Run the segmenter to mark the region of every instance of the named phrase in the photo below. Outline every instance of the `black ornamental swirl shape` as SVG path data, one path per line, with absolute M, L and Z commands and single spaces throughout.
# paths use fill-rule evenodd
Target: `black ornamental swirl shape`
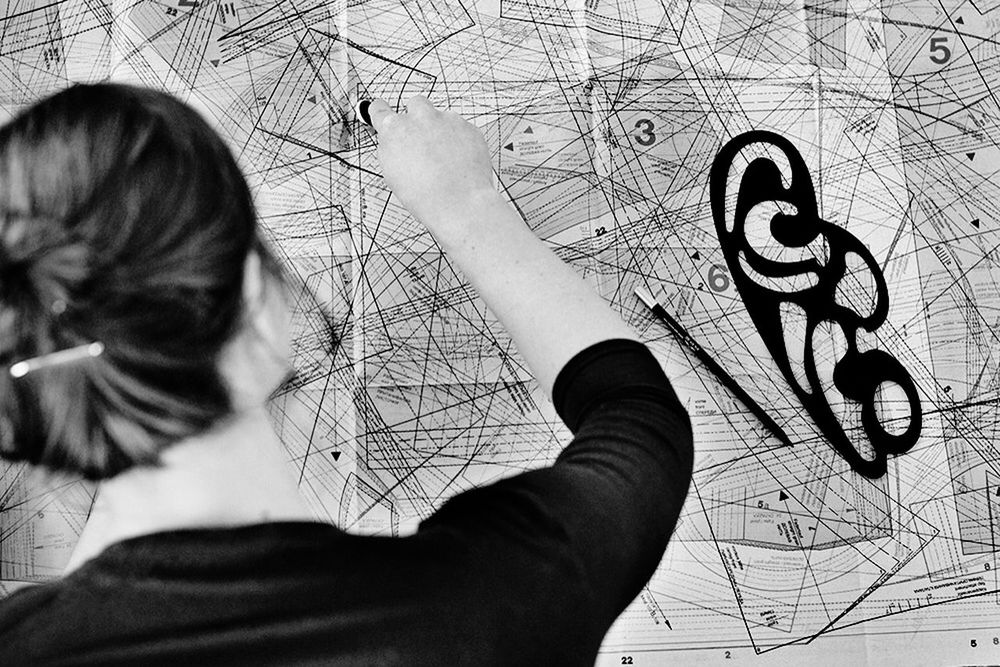
M 769 352 L 813 420 L 838 453 L 860 474 L 873 479 L 886 474 L 888 454 L 902 454 L 914 446 L 921 432 L 922 410 L 917 388 L 905 367 L 892 355 L 876 348 L 860 352 L 856 343 L 859 328 L 871 333 L 884 323 L 890 306 L 886 280 L 870 251 L 853 234 L 819 217 L 812 180 L 804 161 L 789 139 L 767 131 L 751 131 L 733 138 L 717 155 L 710 172 L 710 198 L 713 217 L 721 248 L 736 287 Z M 847 340 L 847 352 L 834 364 L 833 386 L 845 397 L 861 404 L 861 424 L 874 452 L 874 459 L 864 458 L 829 406 L 818 376 L 812 341 L 815 329 L 822 321 L 837 323 Z M 795 213 L 776 212 L 769 223 L 772 238 L 787 248 L 802 248 L 822 236 L 830 252 L 825 264 L 814 257 L 785 263 L 768 259 L 754 249 L 746 236 L 746 219 L 754 207 L 766 202 L 784 203 L 795 209 Z M 871 313 L 862 315 L 836 301 L 837 286 L 847 272 L 847 254 L 856 253 L 875 277 L 876 301 Z M 788 187 L 783 184 L 780 168 L 770 159 L 762 157 L 753 160 L 741 175 L 731 230 L 727 226 L 726 194 L 730 171 L 737 154 L 753 144 L 774 146 L 784 154 L 792 171 Z M 809 384 L 809 392 L 802 388 L 793 373 L 783 333 L 781 311 L 783 303 L 795 304 L 806 313 L 804 372 Z M 897 384 L 908 400 L 909 424 L 903 433 L 890 433 L 879 420 L 876 403 L 878 386 L 886 381 Z M 770 278 L 787 278 L 809 273 L 816 275 L 815 283 L 803 289 L 781 292 L 758 283 L 744 270 L 743 262 L 757 274 Z

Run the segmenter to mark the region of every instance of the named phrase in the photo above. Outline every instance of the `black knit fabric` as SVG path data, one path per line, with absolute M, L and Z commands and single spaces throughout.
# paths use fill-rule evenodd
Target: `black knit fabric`
M 582 351 L 571 359 L 558 375 L 553 388 L 553 401 L 558 413 L 572 432 L 576 433 L 582 420 L 597 403 L 614 398 L 623 393 L 633 398 L 645 394 L 652 400 L 676 403 L 676 396 L 652 354 L 646 346 L 632 340 L 615 339 L 601 342 Z
M 170 531 L 119 542 L 62 580 L 20 591 L 0 604 L 0 664 L 426 665 L 592 665 L 606 630 L 653 573 L 672 532 L 690 480 L 692 453 L 689 421 L 655 359 L 642 345 L 627 341 L 606 341 L 579 353 L 559 375 L 553 400 L 576 435 L 553 465 L 457 495 L 423 523 L 414 535 L 402 538 L 355 536 L 323 523 L 272 523 L 235 528 Z

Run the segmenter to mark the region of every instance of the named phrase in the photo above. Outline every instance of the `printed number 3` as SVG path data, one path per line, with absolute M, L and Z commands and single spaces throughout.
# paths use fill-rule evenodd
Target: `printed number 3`
M 647 119 L 641 119 L 635 123 L 635 129 L 640 130 L 641 134 L 634 136 L 638 144 L 645 146 L 651 146 L 656 140 L 656 136 L 654 132 L 654 125 L 652 121 Z M 630 663 L 622 663 L 626 665 Z

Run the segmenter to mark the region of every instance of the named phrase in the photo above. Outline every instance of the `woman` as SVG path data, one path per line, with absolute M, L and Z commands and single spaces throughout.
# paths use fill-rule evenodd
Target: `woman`
M 572 271 L 541 244 L 494 189 L 488 147 L 474 126 L 416 96 L 402 115 L 377 100 L 370 108 L 386 182 L 461 269 L 502 322 L 575 436 L 554 465 L 455 496 L 406 538 L 357 537 L 312 520 L 283 461 L 282 449 L 266 418 L 264 404 L 287 372 L 288 345 L 278 271 L 259 238 L 248 188 L 224 144 L 190 108 L 158 92 L 107 84 L 73 87 L 36 104 L 0 131 L 0 444 L 4 456 L 106 480 L 68 572 L 58 581 L 20 591 L 0 604 L 0 664 L 585 664 L 593 662 L 605 631 L 653 573 L 667 543 L 689 484 L 692 454 L 689 423 L 658 363 L 616 314 Z

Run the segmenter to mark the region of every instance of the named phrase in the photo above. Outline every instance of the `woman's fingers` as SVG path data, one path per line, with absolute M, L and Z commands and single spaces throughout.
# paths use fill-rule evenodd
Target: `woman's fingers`
M 406 104 L 408 114 L 418 116 L 426 114 L 434 110 L 434 108 L 426 97 L 422 95 L 415 95 L 408 100 Z
M 391 124 L 391 119 L 398 116 L 385 101 L 380 99 L 377 99 L 370 102 L 368 106 L 367 111 L 372 126 L 377 132 L 381 132 L 386 126 L 387 122 Z
M 384 131 L 387 123 L 391 124 L 398 115 L 384 100 L 377 99 L 370 101 L 362 101 L 358 107 L 358 112 L 364 122 L 368 123 L 378 132 Z M 422 117 L 434 111 L 434 107 L 424 95 L 415 95 L 407 102 L 406 113 L 416 117 Z

